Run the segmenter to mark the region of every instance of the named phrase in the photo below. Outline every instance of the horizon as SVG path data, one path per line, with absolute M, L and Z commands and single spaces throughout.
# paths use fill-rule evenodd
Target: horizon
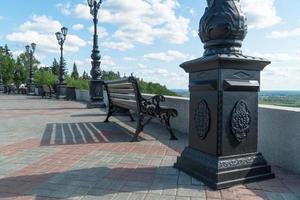
M 170 89 L 183 88 L 188 88 L 188 74 L 178 66 L 183 62 L 203 56 L 203 46 L 197 34 L 199 21 L 203 14 L 206 6 L 206 1 L 162 0 L 152 0 L 148 1 L 142 0 L 125 1 L 117 0 L 104 0 L 99 15 L 99 45 L 102 57 L 101 69 L 116 71 L 127 75 L 132 73 L 146 81 L 160 83 Z M 44 1 L 40 3 L 36 0 L 29 0 L 16 3 L 9 1 L 0 1 L 0 26 L 5 28 L 0 29 L 0 46 L 7 44 L 15 57 L 26 50 L 24 46 L 33 42 L 37 43 L 36 57 L 41 61 L 41 66 L 50 66 L 54 58 L 59 58 L 59 48 L 54 33 L 64 26 L 69 27 L 69 33 L 66 42 L 64 56 L 66 60 L 69 73 L 75 61 L 81 74 L 85 71 L 89 73 L 91 68 L 90 57 L 92 46 L 92 21 L 86 1 L 80 0 L 62 0 Z M 261 76 L 261 83 L 262 91 L 283 90 L 300 91 L 300 19 L 298 12 L 300 1 L 292 0 L 288 2 L 281 0 L 242 0 L 242 8 L 248 19 L 248 33 L 242 47 L 243 53 L 247 55 L 261 57 L 271 60 L 272 64 L 266 67 Z

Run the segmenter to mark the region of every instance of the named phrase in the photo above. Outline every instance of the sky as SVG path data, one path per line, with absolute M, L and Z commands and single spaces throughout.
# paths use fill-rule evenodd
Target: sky
M 206 5 L 206 0 L 103 0 L 102 6 L 99 12 L 99 44 L 102 58 L 101 68 L 105 70 L 119 71 L 123 75 L 128 75 L 132 73 L 136 76 L 148 81 L 161 83 L 171 89 L 188 89 L 188 75 L 178 66 L 183 62 L 203 56 L 203 46 L 197 34 L 200 19 L 204 12 Z M 0 46 L 7 44 L 15 57 L 25 50 L 24 46 L 33 42 L 37 44 L 36 56 L 41 62 L 41 66 L 50 66 L 54 58 L 59 59 L 59 46 L 55 37 L 55 32 L 59 31 L 62 26 L 68 27 L 69 31 L 65 44 L 64 56 L 67 62 L 69 72 L 71 72 L 74 61 L 80 73 L 89 72 L 91 68 L 90 57 L 92 46 L 92 19 L 86 1 L 80 0 L 40 0 L 10 1 L 0 0 Z M 262 72 L 261 79 L 262 90 L 300 90 L 300 0 L 241 0 L 242 9 L 248 18 L 248 33 L 243 43 L 242 51 L 246 55 L 257 56 L 269 59 L 272 63 Z

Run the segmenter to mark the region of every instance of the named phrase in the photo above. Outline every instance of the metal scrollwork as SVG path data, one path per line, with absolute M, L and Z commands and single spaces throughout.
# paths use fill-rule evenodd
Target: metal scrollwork
M 238 142 L 242 142 L 247 136 L 248 132 L 249 133 L 251 122 L 251 114 L 249 108 L 247 104 L 244 100 L 241 100 L 237 102 L 232 112 L 231 122 L 231 126 L 232 132 Z
M 203 140 L 206 138 L 210 128 L 211 119 L 210 112 L 207 102 L 204 100 L 202 100 L 199 102 L 194 114 L 195 127 L 199 137 Z

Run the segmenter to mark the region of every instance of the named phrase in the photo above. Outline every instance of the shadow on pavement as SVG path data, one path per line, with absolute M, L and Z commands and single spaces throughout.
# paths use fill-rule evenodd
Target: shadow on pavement
M 51 123 L 47 124 L 43 134 L 40 146 L 63 145 L 85 144 L 102 143 L 125 142 L 129 142 L 132 137 L 132 133 L 115 123 L 91 122 L 84 122 L 80 123 Z

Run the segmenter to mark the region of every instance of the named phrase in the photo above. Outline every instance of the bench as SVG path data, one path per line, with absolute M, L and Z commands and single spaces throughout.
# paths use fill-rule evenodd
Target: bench
M 54 95 L 54 91 L 51 86 L 47 85 L 42 85 L 42 98 L 46 97 L 44 96 L 49 96 L 51 99 L 52 95 L 53 93 Z
M 140 133 L 147 124 L 154 118 L 159 118 L 162 123 L 170 133 L 170 140 L 178 140 L 171 129 L 170 120 L 171 117 L 177 117 L 178 114 L 176 109 L 171 108 L 159 105 L 166 100 L 163 95 L 157 95 L 149 99 L 144 98 L 141 94 L 138 85 L 137 80 L 131 76 L 131 77 L 119 80 L 111 81 L 106 81 L 104 84 L 105 90 L 106 88 L 109 103 L 107 116 L 105 122 L 109 122 L 109 118 L 113 115 L 113 113 L 122 109 L 126 112 L 132 121 L 134 121 L 131 111 L 137 114 L 137 125 L 135 134 L 131 141 L 138 141 L 138 137 Z

